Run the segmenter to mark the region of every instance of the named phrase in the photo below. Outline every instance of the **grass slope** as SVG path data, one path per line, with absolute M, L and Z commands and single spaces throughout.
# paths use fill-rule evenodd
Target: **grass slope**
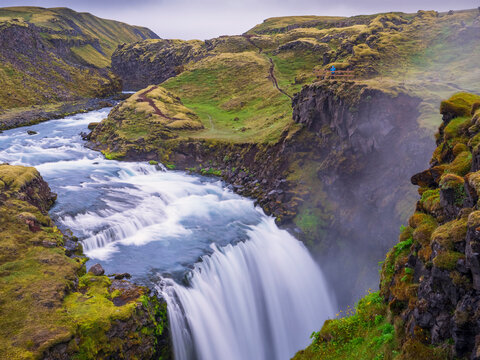
M 175 92 L 186 105 L 197 112 L 206 130 L 188 134 L 189 137 L 200 138 L 211 138 L 238 142 L 246 140 L 253 142 L 272 142 L 277 140 L 287 124 L 291 123 L 291 114 L 290 99 L 277 90 L 269 77 L 270 64 L 267 57 L 252 51 L 240 53 L 223 53 L 216 56 L 206 58 L 188 67 L 188 70 L 162 84 L 165 88 Z

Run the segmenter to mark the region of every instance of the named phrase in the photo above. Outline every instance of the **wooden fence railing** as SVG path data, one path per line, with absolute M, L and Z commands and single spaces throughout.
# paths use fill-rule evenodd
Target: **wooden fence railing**
M 336 70 L 333 72 L 330 70 L 315 70 L 314 73 L 317 79 L 318 80 L 329 79 L 333 79 L 346 80 L 353 79 L 355 75 L 353 70 Z

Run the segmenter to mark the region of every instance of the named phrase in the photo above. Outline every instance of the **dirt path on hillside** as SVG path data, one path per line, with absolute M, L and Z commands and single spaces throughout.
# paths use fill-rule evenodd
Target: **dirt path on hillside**
M 269 73 L 269 77 L 273 84 L 279 92 L 283 94 L 293 100 L 293 97 L 279 87 L 277 78 L 276 77 L 274 73 L 275 67 L 275 65 L 272 58 L 265 54 L 264 55 L 268 58 L 271 65 L 270 64 Z M 258 49 L 260 54 L 263 54 L 263 49 L 252 40 L 252 35 L 245 34 L 243 35 L 242 35 L 250 44 Z
M 211 128 L 211 130 L 215 130 L 214 124 L 213 123 L 212 118 L 209 114 L 208 116 Z
M 293 97 L 287 93 L 282 89 L 279 87 L 277 79 L 274 74 L 275 66 L 272 58 L 269 57 L 269 60 L 271 65 L 269 71 L 270 77 L 274 85 L 277 89 L 280 92 L 288 97 L 292 100 L 293 100 Z

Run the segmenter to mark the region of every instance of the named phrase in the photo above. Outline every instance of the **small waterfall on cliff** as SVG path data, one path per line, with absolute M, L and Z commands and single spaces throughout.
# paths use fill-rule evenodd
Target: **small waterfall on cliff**
M 202 360 L 231 359 L 281 360 L 289 359 L 300 349 L 308 345 L 311 332 L 319 328 L 326 319 L 333 316 L 334 307 L 322 274 L 304 246 L 285 231 L 278 229 L 272 218 L 264 218 L 260 224 L 250 227 L 247 241 L 219 249 L 215 247 L 213 254 L 203 257 L 190 274 L 190 287 L 184 287 L 170 280 L 164 280 L 162 292 L 167 301 L 176 360 L 198 359 Z

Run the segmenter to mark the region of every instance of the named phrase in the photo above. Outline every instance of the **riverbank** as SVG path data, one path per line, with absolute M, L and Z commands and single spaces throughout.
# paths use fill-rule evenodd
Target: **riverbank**
M 146 288 L 135 285 L 127 281 L 111 279 L 99 272 L 86 272 L 86 258 L 83 254 L 81 246 L 74 237 L 62 234 L 49 217 L 47 211 L 54 204 L 56 197 L 35 168 L 2 164 L 0 168 L 0 234 L 0 296 L 2 303 L 0 314 L 0 358 L 11 359 L 41 358 L 46 359 L 101 359 L 122 357 L 144 359 L 150 359 L 156 356 L 169 356 L 168 323 L 165 304 Z
M 53 119 L 57 119 L 72 115 L 79 113 L 83 113 L 107 107 L 113 106 L 120 101 L 128 98 L 131 94 L 124 94 L 120 93 L 116 95 L 104 98 L 96 98 L 82 99 L 74 101 L 67 101 L 42 105 L 34 105 L 29 107 L 25 107 L 0 110 L 0 131 L 24 126 L 28 126 Z

